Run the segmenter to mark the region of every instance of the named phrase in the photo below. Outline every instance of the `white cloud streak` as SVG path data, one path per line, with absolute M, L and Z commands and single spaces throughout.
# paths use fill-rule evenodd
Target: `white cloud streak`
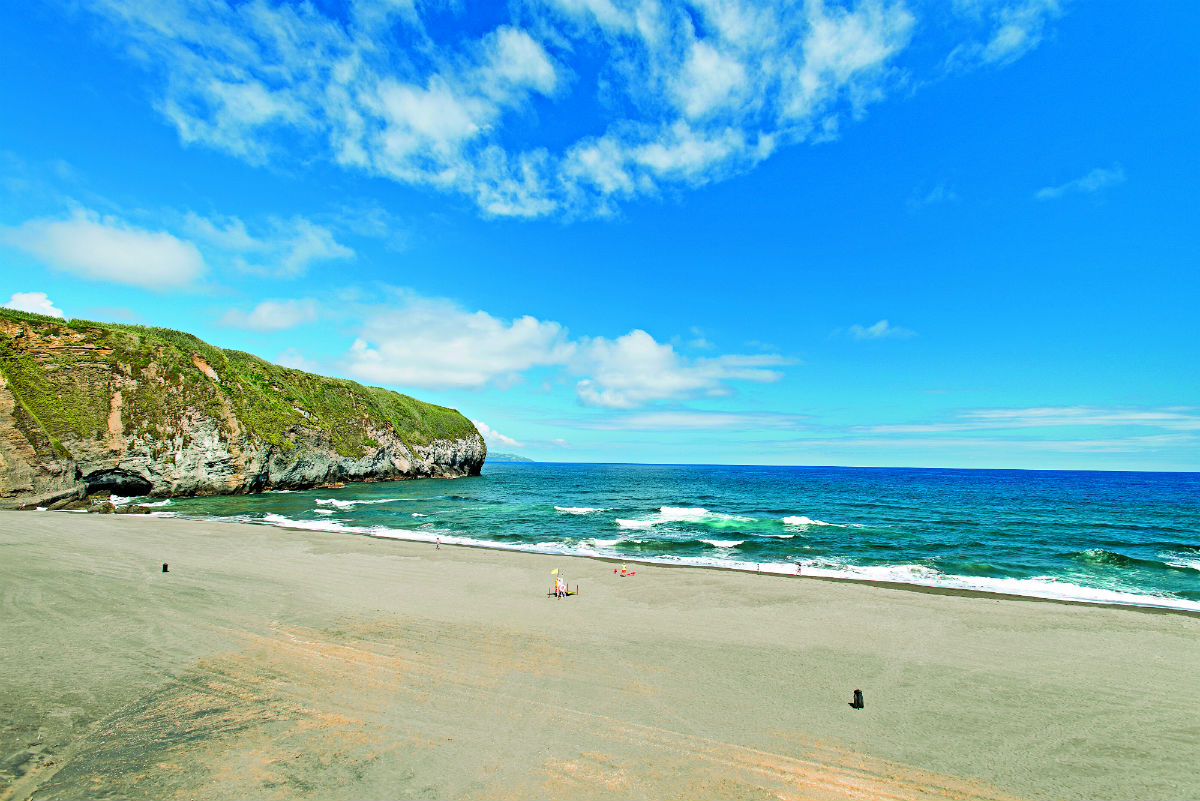
M 1115 164 L 1109 168 L 1096 168 L 1081 177 L 1057 186 L 1044 187 L 1035 193 L 1035 199 L 1042 201 L 1057 199 L 1065 195 L 1074 193 L 1093 194 L 1109 187 L 1123 183 L 1126 177 L 1122 165 Z
M 192 236 L 215 247 L 236 255 L 235 266 L 247 272 L 289 278 L 302 276 L 314 263 L 354 258 L 356 252 L 337 241 L 330 230 L 298 215 L 289 219 L 269 217 L 258 234 L 252 234 L 242 220 L 235 216 L 207 218 L 188 211 L 184 220 L 184 227 Z
M 975 24 L 981 37 L 972 38 L 956 47 L 947 58 L 946 65 L 952 69 L 964 69 L 982 65 L 1002 66 L 1011 63 L 1038 46 L 1046 36 L 1049 23 L 1062 14 L 1060 0 L 954 0 L 953 7 L 960 17 Z
M 916 332 L 906 328 L 891 325 L 889 321 L 884 318 L 871 325 L 867 326 L 856 324 L 851 325 L 847 330 L 848 335 L 855 340 L 874 340 L 890 338 L 907 338 L 915 336 Z
M 1128 426 L 1157 428 L 1174 431 L 1200 431 L 1200 413 L 1189 407 L 1176 407 L 1153 409 L 1104 408 L 1084 406 L 1067 407 L 1041 407 L 1018 409 L 986 409 L 965 411 L 959 414 L 959 420 L 951 422 L 868 426 L 858 430 L 879 434 L 898 434 L 982 431 L 1013 429 L 1077 427 L 1119 427 Z
M 1200 439 L 1193 435 L 1181 434 L 1156 435 L 1079 439 L 956 437 L 856 437 L 805 438 L 774 442 L 775 447 L 788 450 L 820 448 L 824 453 L 835 452 L 844 448 L 850 450 L 873 449 L 961 449 L 967 453 L 977 453 L 982 448 L 995 449 L 1001 453 L 1021 452 L 1138 454 L 1194 446 Z
M 918 21 L 919 0 L 764 2 L 756 0 L 530 0 L 512 5 L 510 20 L 473 36 L 425 27 L 422 4 L 352 2 L 344 19 L 325 15 L 318 6 L 213 0 L 197 5 L 175 0 L 85 0 L 133 57 L 165 73 L 156 105 L 185 143 L 213 147 L 254 164 L 326 159 L 350 170 L 469 197 L 486 215 L 523 217 L 611 213 L 621 202 L 681 186 L 697 186 L 751 169 L 780 147 L 833 138 L 841 125 L 910 80 L 918 64 L 900 63 L 915 35 L 939 31 L 950 17 L 932 11 Z M 972 39 L 956 48 L 956 63 L 1006 63 L 1035 47 L 1058 12 L 1055 0 L 957 0 L 954 30 L 967 29 Z M 544 135 L 538 123 L 542 114 L 571 121 L 572 129 Z
M 943 182 L 924 194 L 914 192 L 907 205 L 910 211 L 917 211 L 923 208 L 936 205 L 957 203 L 960 199 L 957 193 Z
M 659 411 L 637 412 L 598 420 L 576 421 L 561 421 L 561 425 L 577 428 L 601 430 L 686 430 L 709 431 L 719 429 L 745 430 L 750 429 L 786 429 L 800 427 L 802 418 L 798 415 L 757 412 L 724 412 L 689 410 L 667 410 Z

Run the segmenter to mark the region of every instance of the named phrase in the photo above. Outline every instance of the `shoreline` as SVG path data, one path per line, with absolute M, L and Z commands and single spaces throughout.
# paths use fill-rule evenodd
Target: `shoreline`
M 442 545 L 600 560 L 666 567 L 701 569 L 851 583 L 949 595 L 963 595 L 999 599 L 1017 599 L 1088 606 L 1128 608 L 1158 613 L 1176 613 L 1200 617 L 1200 602 L 1072 585 L 1066 587 L 1088 591 L 1111 593 L 1128 599 L 1076 598 L 961 586 L 945 583 L 926 583 L 834 574 L 833 569 L 807 567 L 799 574 L 788 571 L 795 563 L 759 563 L 730 561 L 726 564 L 659 557 L 634 557 L 532 547 L 523 547 L 472 539 L 455 533 L 442 535 Z M 387 529 L 388 533 L 377 533 L 361 527 L 346 526 L 336 523 L 303 526 L 296 521 L 241 520 L 217 517 L 190 517 L 171 512 L 152 512 L 148 517 L 241 525 L 261 525 L 290 531 L 348 535 L 403 542 L 432 543 L 435 537 L 418 536 L 404 529 Z M 943 574 L 949 580 L 959 579 L 970 582 L 972 577 Z M 1002 581 L 1031 581 L 1035 579 L 998 579 Z M 750 568 L 756 563 L 767 568 L 759 570 Z M 1054 586 L 1051 581 L 1038 589 Z
M 0 512 L 0 696 L 5 698 L 0 797 L 311 798 L 786 798 L 1171 798 L 1200 796 L 1200 779 L 1187 769 L 1200 686 L 1191 668 L 1200 658 L 1200 622 L 1193 614 L 1143 614 L 1139 607 L 1053 603 L 842 580 L 758 581 L 738 571 L 639 564 L 635 578 L 613 577 L 609 560 L 401 540 L 148 516 L 36 515 Z M 582 593 L 560 601 L 545 598 L 553 568 Z M 865 693 L 865 710 L 847 707 L 854 688 Z
M 810 573 L 791 573 L 773 570 L 751 570 L 744 567 L 639 558 L 542 550 L 476 542 L 451 542 L 443 539 L 441 544 L 448 548 L 470 548 L 488 551 L 492 550 L 596 561 L 617 564 L 626 563 L 672 569 L 727 571 L 778 579 L 799 579 L 865 586 L 938 595 L 966 597 L 1008 601 L 1022 601 L 1102 608 L 1118 608 L 1156 614 L 1178 614 L 1200 619 L 1200 611 L 1162 605 L 1150 605 L 1127 602 L 1070 599 L 1006 593 L 989 590 L 842 576 L 817 575 Z M 262 525 L 289 531 L 308 533 L 316 531 L 408 543 L 429 543 L 424 539 L 366 533 L 357 531 L 307 528 L 264 522 L 245 525 Z M 225 519 L 213 519 L 214 523 L 242 524 Z M 174 517 L 174 519 L 201 521 L 205 518 Z M 161 519 L 173 519 L 160 514 Z

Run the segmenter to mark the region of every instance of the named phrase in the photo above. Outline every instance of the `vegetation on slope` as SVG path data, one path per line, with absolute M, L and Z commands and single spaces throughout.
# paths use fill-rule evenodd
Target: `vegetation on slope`
M 427 403 L 391 391 L 275 365 L 248 353 L 217 348 L 189 334 L 168 329 L 58 318 L 0 309 L 0 322 L 25 323 L 35 329 L 35 339 L 22 335 L 0 334 L 0 369 L 18 403 L 17 422 L 36 423 L 58 455 L 67 455 L 63 442 L 107 437 L 112 393 L 122 390 L 120 416 L 127 436 L 150 434 L 157 441 L 186 435 L 186 420 L 198 415 L 218 421 L 225 434 L 243 433 L 256 440 L 290 449 L 297 433 L 322 431 L 340 455 L 354 458 L 376 443 L 370 437 L 370 429 L 389 428 L 410 447 L 441 439 L 460 439 L 477 434 L 471 422 L 455 410 Z M 206 374 L 196 356 L 216 375 L 215 379 Z

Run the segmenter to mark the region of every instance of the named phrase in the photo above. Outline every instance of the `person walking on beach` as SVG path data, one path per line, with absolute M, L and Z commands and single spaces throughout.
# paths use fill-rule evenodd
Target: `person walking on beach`
M 435 543 L 436 549 L 440 549 L 440 537 L 436 537 Z

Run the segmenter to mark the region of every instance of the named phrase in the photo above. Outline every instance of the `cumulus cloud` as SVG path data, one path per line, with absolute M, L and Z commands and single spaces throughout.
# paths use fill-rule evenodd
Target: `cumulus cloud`
M 13 292 L 8 302 L 4 304 L 3 308 L 35 313 L 63 319 L 64 313 L 54 305 L 45 292 Z
M 446 301 L 421 299 L 412 299 L 398 307 L 374 310 L 366 320 L 347 357 L 346 368 L 351 375 L 369 382 L 428 388 L 481 388 L 490 383 L 519 381 L 519 374 L 533 367 L 562 364 L 574 350 L 561 325 L 526 316 L 507 322 L 482 311 L 468 312 Z
M 484 422 L 477 420 L 471 420 L 479 432 L 484 438 L 488 445 L 498 444 L 509 447 L 523 447 L 520 442 L 493 429 Z
M 1121 165 L 1116 164 L 1109 168 L 1096 168 L 1081 177 L 1056 186 L 1045 187 L 1035 192 L 1035 198 L 1042 201 L 1057 199 L 1067 194 L 1076 193 L 1092 194 L 1111 186 L 1117 185 L 1125 181 L 1125 174 Z
M 227 311 L 220 320 L 222 324 L 233 327 L 262 331 L 276 331 L 288 329 L 313 321 L 317 318 L 319 306 L 315 300 L 309 299 L 297 300 L 265 300 L 259 303 L 248 313 L 234 309 Z
M 347 14 L 326 13 L 319 4 L 234 3 L 218 0 L 199 5 L 138 0 L 83 0 L 107 25 L 111 41 L 124 45 L 136 59 L 166 73 L 156 105 L 184 142 L 215 148 L 252 163 L 281 162 L 302 166 L 322 158 L 349 170 L 467 196 L 487 215 L 532 217 L 553 214 L 605 214 L 629 198 L 655 195 L 674 186 L 696 186 L 750 169 L 779 148 L 835 137 L 842 124 L 925 72 L 939 72 L 951 52 L 956 65 L 1007 63 L 1039 44 L 1058 11 L 1056 0 L 955 0 L 956 14 L 929 13 L 903 0 L 805 0 L 800 7 L 786 0 L 531 0 L 510 5 L 507 19 L 482 32 L 426 25 L 424 15 L 445 15 L 447 9 L 409 2 L 351 3 Z M 543 113 L 570 125 L 540 126 Z M 921 48 L 909 47 L 918 34 L 930 40 Z
M 600 337 L 572 338 L 561 324 L 526 316 L 507 321 L 483 311 L 470 312 L 446 301 L 401 296 L 399 305 L 364 309 L 364 322 L 343 363 L 347 373 L 367 382 L 433 389 L 503 387 L 522 380 L 525 372 L 537 368 L 553 368 L 575 377 L 576 397 L 585 405 L 616 409 L 630 409 L 659 401 L 731 394 L 731 382 L 743 381 L 765 383 L 777 381 L 784 375 L 778 368 L 790 362 L 777 354 L 732 354 L 690 359 L 638 328 L 615 339 Z
M 594 338 L 581 342 L 572 360 L 571 369 L 588 376 L 578 381 L 576 388 L 578 398 L 586 405 L 620 409 L 636 408 L 652 401 L 699 396 L 729 395 L 728 380 L 738 380 L 768 383 L 779 380 L 783 374 L 774 368 L 786 361 L 777 355 L 730 355 L 690 360 L 679 355 L 670 344 L 660 343 L 643 330 L 635 330 L 616 339 Z
M 205 261 L 196 246 L 165 231 L 150 231 L 130 225 L 116 218 L 81 209 L 66 219 L 36 219 L 3 231 L 4 241 L 29 253 L 50 267 L 91 280 L 117 282 L 159 291 L 184 287 L 198 280 L 206 271 Z
M 847 330 L 848 335 L 855 340 L 875 340 L 889 338 L 906 338 L 915 336 L 916 332 L 906 328 L 891 325 L 887 319 L 882 319 L 868 327 L 858 324 L 851 325 Z

